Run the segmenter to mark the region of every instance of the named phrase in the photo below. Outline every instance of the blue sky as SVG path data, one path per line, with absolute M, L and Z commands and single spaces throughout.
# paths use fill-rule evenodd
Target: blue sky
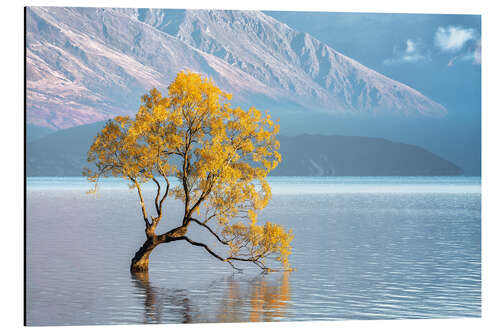
M 420 145 L 460 165 L 467 173 L 480 174 L 481 164 L 481 16 L 477 15 L 407 14 L 310 12 L 293 12 L 279 11 L 266 13 L 300 31 L 309 33 L 338 51 L 387 76 L 410 86 L 445 106 L 448 111 L 447 117 L 442 120 L 403 122 L 393 125 L 393 130 L 388 130 L 387 126 L 377 131 L 378 124 L 363 126 L 367 134 Z M 359 135 L 364 134 L 351 131 L 338 134 Z
M 470 107 L 468 113 L 471 118 L 477 117 L 480 112 L 481 74 L 481 16 L 475 15 L 389 14 L 309 12 L 266 12 L 272 16 L 298 30 L 310 33 L 336 50 L 379 72 L 408 85 L 420 91 L 429 97 L 446 106 L 451 115 L 460 110 L 464 103 Z

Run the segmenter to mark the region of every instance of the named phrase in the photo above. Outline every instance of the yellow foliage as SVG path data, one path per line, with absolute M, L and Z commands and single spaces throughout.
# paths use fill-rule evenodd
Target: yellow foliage
M 279 122 L 272 121 L 270 115 L 253 107 L 246 111 L 238 107 L 233 108 L 229 103 L 231 95 L 220 90 L 211 80 L 190 72 L 180 72 L 168 88 L 168 93 L 165 97 L 155 88 L 141 98 L 142 103 L 134 119 L 120 116 L 110 120 L 96 137 L 88 153 L 88 161 L 96 166 L 96 171 L 87 170 L 83 173 L 96 185 L 100 177 L 110 176 L 123 177 L 136 187 L 159 175 L 166 179 L 177 176 L 178 184 L 172 188 L 169 194 L 184 202 L 186 214 L 185 219 L 196 216 L 210 216 L 217 220 L 225 240 L 230 243 L 231 256 L 243 255 L 259 260 L 273 255 L 287 267 L 293 237 L 291 231 L 286 231 L 282 226 L 268 222 L 261 226 L 257 225 L 257 212 L 267 205 L 271 197 L 271 189 L 266 180 L 268 173 L 275 168 L 281 160 L 279 152 L 279 142 L 275 139 L 279 129 Z M 242 216 L 246 216 L 248 223 L 234 222 Z

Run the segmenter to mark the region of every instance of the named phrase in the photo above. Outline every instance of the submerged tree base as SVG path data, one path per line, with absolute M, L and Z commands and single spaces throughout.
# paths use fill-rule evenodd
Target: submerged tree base
M 148 272 L 149 264 L 149 257 L 151 253 L 156 246 L 152 241 L 148 239 L 143 245 L 135 254 L 135 255 L 132 259 L 130 269 L 131 272 Z
M 187 232 L 187 226 L 184 225 L 179 227 L 175 228 L 164 234 L 160 235 L 154 234 L 154 230 L 148 229 L 147 228 L 146 233 L 150 233 L 147 239 L 141 247 L 135 254 L 131 261 L 130 272 L 147 272 L 149 265 L 149 258 L 151 253 L 155 248 L 157 246 L 163 243 L 167 243 L 173 241 L 180 240 L 185 238 L 184 236 Z

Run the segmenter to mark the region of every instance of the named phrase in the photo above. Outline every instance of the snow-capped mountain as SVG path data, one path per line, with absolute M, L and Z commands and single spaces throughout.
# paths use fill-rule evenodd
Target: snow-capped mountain
M 106 119 L 117 114 L 132 114 L 136 112 L 140 96 L 153 86 L 165 91 L 177 72 L 186 69 L 209 75 L 224 90 L 233 94 L 236 102 L 254 103 L 263 99 L 285 104 L 294 103 L 311 112 L 370 114 L 390 114 L 440 116 L 446 114 L 445 108 L 410 87 L 386 77 L 341 54 L 307 34 L 295 31 L 286 25 L 260 12 L 250 11 L 187 10 L 29 7 L 26 12 L 27 18 L 26 52 L 27 56 L 27 120 L 29 124 L 55 128 L 65 128 Z

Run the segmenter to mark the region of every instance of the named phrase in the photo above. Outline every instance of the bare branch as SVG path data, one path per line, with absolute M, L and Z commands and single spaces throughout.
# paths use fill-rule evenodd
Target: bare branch
M 233 260 L 240 261 L 251 262 L 255 264 L 260 268 L 264 270 L 268 270 L 268 269 L 263 263 L 259 261 L 260 257 L 258 258 L 242 258 L 234 257 L 230 257 L 225 260 Z
M 227 262 L 231 265 L 233 269 L 235 269 L 239 271 L 242 271 L 242 269 L 240 269 L 234 266 L 232 262 L 227 259 L 225 259 L 221 257 L 210 249 L 207 245 L 202 243 L 196 242 L 192 240 L 185 236 L 184 236 L 180 238 L 183 239 L 184 239 L 193 245 L 205 248 L 205 250 L 211 254 L 211 255 L 220 260 L 220 261 Z
M 161 174 L 163 175 L 167 185 L 163 196 L 161 200 L 160 199 L 159 208 L 159 215 L 161 215 L 162 211 L 162 209 L 163 203 L 166 198 L 168 195 L 170 184 L 169 180 L 168 179 L 165 175 Z
M 192 214 L 196 209 L 210 193 L 212 189 L 213 183 L 213 181 L 209 186 L 207 190 L 201 194 L 199 198 L 193 207 L 190 208 L 192 209 L 189 209 L 187 216 L 190 218 Z M 210 176 L 207 176 L 207 181 L 209 177 Z
M 154 176 L 153 178 L 152 176 L 152 180 L 156 183 L 157 187 L 157 193 L 155 199 L 155 205 L 158 216 L 159 217 L 161 213 L 158 200 L 160 195 L 161 187 L 159 183 Z
M 182 182 L 184 191 L 185 199 L 185 208 L 184 217 L 186 218 L 188 215 L 188 209 L 190 198 L 187 181 L 189 163 L 188 154 L 191 142 L 191 137 L 187 138 L 189 131 L 185 133 L 185 139 L 184 156 L 182 172 Z M 183 223 L 187 223 L 186 219 L 185 221 L 184 219 Z
M 136 180 L 135 178 L 129 176 L 129 178 L 135 185 L 136 186 L 140 201 L 141 208 L 144 220 L 147 228 L 151 225 L 150 224 L 147 215 L 141 189 L 140 186 L 140 185 Z
M 215 231 L 214 231 L 208 226 L 204 223 L 201 222 L 195 218 L 190 218 L 191 221 L 193 221 L 203 227 L 207 229 L 210 233 L 216 237 L 219 242 L 225 245 L 229 245 L 229 243 L 228 242 L 223 240 L 219 237 Z

